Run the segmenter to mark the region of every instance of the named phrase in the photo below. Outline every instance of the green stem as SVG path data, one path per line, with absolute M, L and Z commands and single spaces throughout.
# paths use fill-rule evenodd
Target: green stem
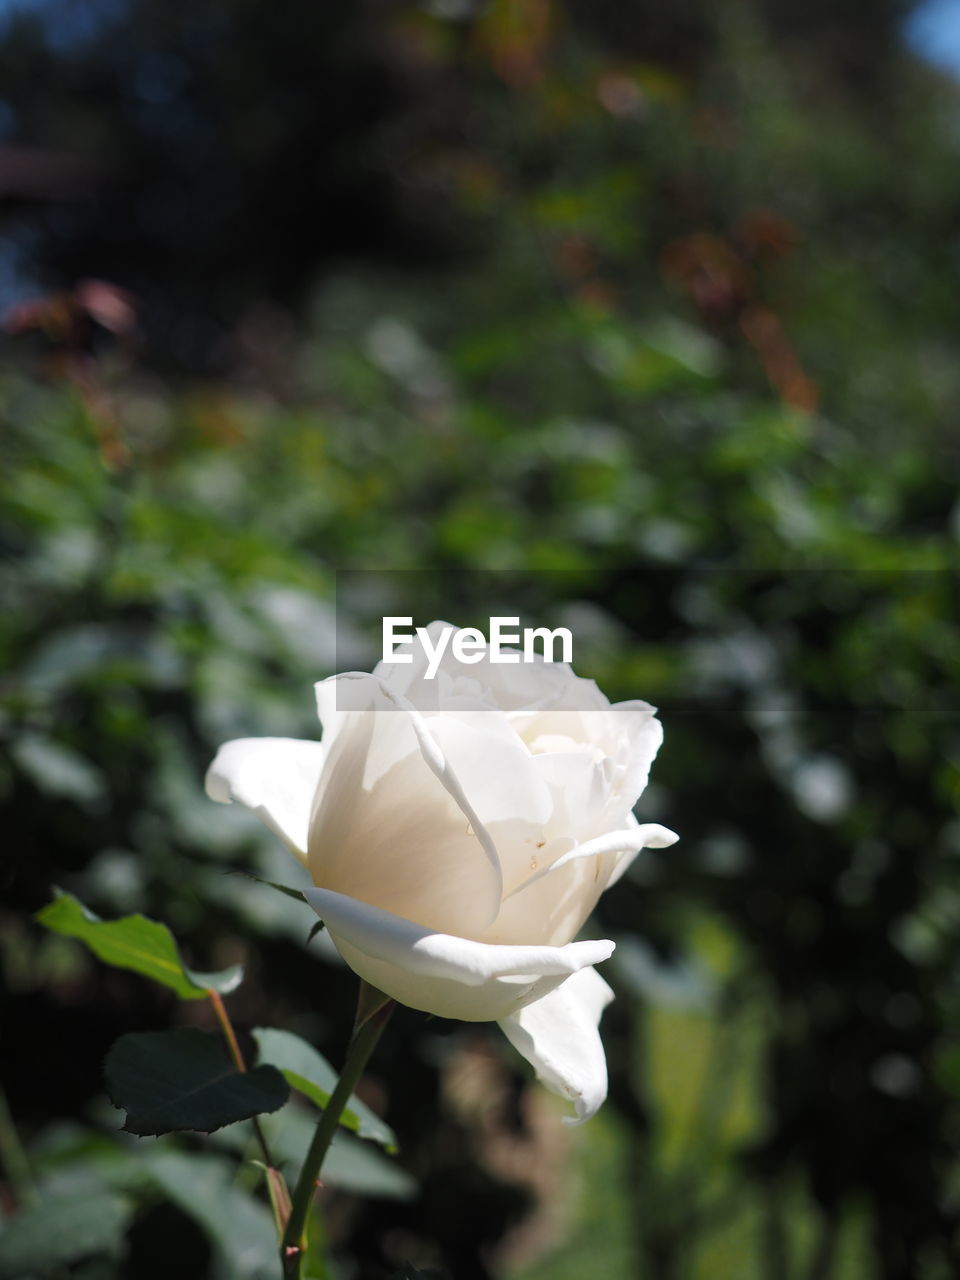
M 278 1238 L 282 1240 L 290 1208 L 289 1193 L 282 1175 L 275 1164 L 258 1118 L 254 1116 L 251 1121 L 266 1170 L 267 1187 Z M 221 996 L 216 990 L 209 988 L 208 993 L 236 1067 L 241 1072 L 246 1072 L 247 1068 L 235 1032 Z
M 361 987 L 357 1020 L 352 1035 L 345 1064 L 335 1089 L 321 1115 L 292 1196 L 292 1202 L 281 1249 L 284 1280 L 299 1280 L 307 1246 L 307 1227 L 310 1209 L 324 1160 L 337 1129 L 343 1112 L 349 1101 L 394 1007 L 394 1002 L 363 983 Z

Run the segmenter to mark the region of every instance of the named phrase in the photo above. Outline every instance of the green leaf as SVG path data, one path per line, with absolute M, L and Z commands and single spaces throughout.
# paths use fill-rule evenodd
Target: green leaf
M 26 733 L 13 740 L 12 753 L 17 762 L 41 790 L 52 796 L 62 797 L 88 809 L 94 809 L 107 797 L 107 783 L 102 773 L 80 754 L 53 739 L 40 734 Z
M 340 1130 L 334 1137 L 326 1157 L 321 1175 L 323 1181 L 354 1194 L 383 1199 L 410 1200 L 418 1194 L 418 1185 L 415 1179 L 395 1162 L 388 1159 L 375 1148 Z
M 79 939 L 103 961 L 116 967 L 132 970 L 171 988 L 183 999 L 205 998 L 211 988 L 222 994 L 232 992 L 241 982 L 244 971 L 238 965 L 216 973 L 194 972 L 183 963 L 172 935 L 165 925 L 136 914 L 104 922 L 72 895 L 58 889 L 56 899 L 40 910 L 34 918 L 54 932 Z
M 247 871 L 239 871 L 235 873 L 271 888 L 289 897 L 308 905 L 309 904 L 302 890 L 263 878 Z
M 170 1200 L 196 1221 L 210 1237 L 218 1256 L 218 1272 L 227 1280 L 250 1280 L 273 1277 L 278 1270 L 276 1237 L 270 1212 L 263 1203 L 240 1190 L 235 1184 L 236 1168 L 231 1160 L 207 1154 L 156 1151 L 148 1153 L 145 1163 L 147 1172 Z
M 93 1254 L 116 1253 L 132 1212 L 132 1206 L 120 1195 L 102 1188 L 88 1188 L 48 1195 L 5 1222 L 0 1240 L 0 1280 L 21 1280 L 25 1276 L 38 1276 Z
M 338 1076 L 328 1061 L 308 1043 L 294 1033 L 272 1028 L 255 1028 L 252 1034 L 258 1046 L 258 1062 L 272 1064 L 281 1071 L 291 1087 L 302 1093 L 320 1108 L 325 1108 L 338 1080 Z M 392 1129 L 367 1106 L 353 1095 L 341 1118 L 341 1124 L 363 1138 L 368 1138 L 381 1144 L 390 1154 L 397 1151 L 396 1137 Z
M 322 1179 L 324 1183 L 355 1194 L 384 1199 L 410 1200 L 418 1194 L 418 1184 L 414 1177 L 377 1148 L 341 1128 L 336 1133 L 323 1166 Z M 316 1115 L 313 1109 L 292 1099 L 291 1104 L 275 1115 L 262 1117 L 261 1125 L 273 1156 L 281 1168 L 289 1170 L 295 1176 L 302 1166 L 316 1129 Z M 211 1137 L 211 1143 L 249 1157 L 252 1146 L 248 1125 L 236 1125 L 223 1129 Z
M 236 1068 L 219 1036 L 194 1028 L 179 1028 L 168 1031 L 133 1033 L 118 1038 L 104 1063 L 108 1090 L 114 1104 L 128 1111 L 123 1130 L 142 1136 L 186 1130 L 210 1132 L 228 1124 L 280 1108 L 290 1095 L 287 1083 L 276 1067 L 264 1064 L 242 1073 Z

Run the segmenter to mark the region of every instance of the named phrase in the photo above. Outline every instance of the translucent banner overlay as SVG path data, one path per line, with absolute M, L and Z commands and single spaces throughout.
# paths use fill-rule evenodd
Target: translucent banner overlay
M 686 568 L 522 572 L 518 571 L 348 570 L 336 573 L 336 672 L 376 672 L 389 692 L 376 703 L 383 710 L 410 702 L 426 710 L 482 710 L 557 707 L 574 712 L 598 709 L 597 688 L 610 705 L 650 701 L 672 717 L 703 709 L 704 701 L 747 698 L 755 716 L 766 724 L 783 716 L 797 686 L 816 688 L 825 630 L 840 635 L 851 666 L 850 681 L 863 683 L 866 702 L 910 697 L 903 670 L 917 671 L 916 680 L 935 681 L 944 706 L 960 710 L 959 675 L 930 652 L 930 635 L 955 634 L 960 618 L 960 575 L 945 570 L 791 570 Z M 887 630 L 903 646 L 912 616 L 930 623 L 909 662 L 892 664 L 888 679 L 876 654 Z M 370 682 L 338 680 L 335 701 L 342 711 L 371 706 Z

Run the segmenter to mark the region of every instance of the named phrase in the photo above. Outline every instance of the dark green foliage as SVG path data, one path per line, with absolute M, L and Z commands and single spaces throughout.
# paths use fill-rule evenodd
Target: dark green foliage
M 178 1028 L 162 1032 L 131 1033 L 118 1039 L 107 1056 L 105 1067 L 106 1086 L 114 1104 L 127 1112 L 123 1130 L 140 1136 L 192 1130 L 208 1133 L 241 1120 L 276 1110 L 286 1102 L 290 1091 L 280 1071 L 266 1063 L 243 1072 L 237 1070 L 219 1036 L 193 1028 Z
M 149 1153 L 146 1163 L 148 1176 L 162 1193 L 184 1213 L 195 1220 L 208 1235 L 227 1275 L 249 1275 L 254 1280 L 272 1280 L 276 1266 L 276 1237 L 268 1209 L 236 1186 L 236 1169 L 231 1161 L 210 1155 L 197 1156 L 165 1151 Z
M 56 1275 L 63 1266 L 97 1254 L 115 1254 L 119 1252 L 125 1229 L 133 1212 L 131 1202 L 115 1192 L 97 1187 L 52 1193 L 23 1211 L 0 1233 L 0 1276 L 5 1280 L 22 1280 L 26 1277 Z

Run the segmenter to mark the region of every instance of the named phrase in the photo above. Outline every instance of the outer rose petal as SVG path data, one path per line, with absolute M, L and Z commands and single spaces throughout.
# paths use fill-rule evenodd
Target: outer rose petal
M 306 889 L 304 895 L 323 920 L 343 959 L 359 976 L 405 1005 L 441 1016 L 466 1021 L 487 1021 L 508 1018 L 529 1002 L 538 1000 L 576 973 L 610 956 L 615 945 L 607 940 L 572 943 L 562 947 L 538 946 L 498 946 L 427 930 L 409 921 L 344 895 L 320 889 Z
M 500 1020 L 500 1027 L 514 1046 L 535 1068 L 537 1076 L 548 1088 L 573 1102 L 577 1118 L 569 1117 L 567 1123 L 580 1123 L 593 1115 L 605 1099 L 607 1091 L 606 1061 L 598 1027 L 602 1011 L 614 996 L 611 988 L 593 968 L 584 968 L 542 997 L 524 1007 L 516 1014 Z
M 657 708 L 641 700 L 613 704 L 611 708 L 613 719 L 622 732 L 619 757 L 625 766 L 619 789 L 628 808 L 633 808 L 646 787 L 653 762 L 663 742 L 663 726 L 656 716 Z
M 322 770 L 325 753 L 325 743 L 278 738 L 235 739 L 221 746 L 206 775 L 205 788 L 210 798 L 221 803 L 238 802 L 253 810 L 268 827 L 281 837 L 301 860 L 305 861 L 312 804 Z

